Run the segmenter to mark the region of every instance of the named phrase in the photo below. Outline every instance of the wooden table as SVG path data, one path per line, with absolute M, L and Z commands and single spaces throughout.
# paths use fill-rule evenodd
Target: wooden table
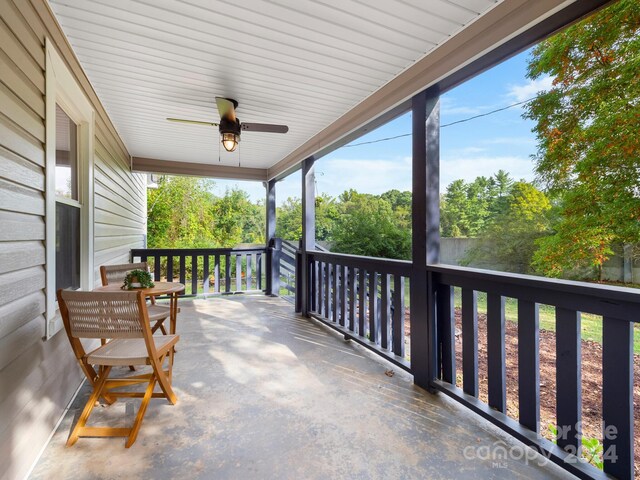
M 185 291 L 185 284 L 174 282 L 154 282 L 154 287 L 148 288 L 136 288 L 129 291 L 142 291 L 146 297 L 154 297 L 164 295 L 168 295 L 170 300 L 170 334 L 176 334 L 177 306 L 178 294 Z M 95 288 L 94 291 L 111 292 L 118 292 L 123 291 L 121 284 L 109 284 L 111 285 L 102 286 Z

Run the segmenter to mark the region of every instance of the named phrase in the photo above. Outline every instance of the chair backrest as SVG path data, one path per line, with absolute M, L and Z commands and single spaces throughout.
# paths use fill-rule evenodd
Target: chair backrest
M 135 270 L 148 270 L 147 262 L 141 262 L 137 263 L 133 263 L 113 265 L 104 265 L 100 267 L 101 280 L 103 286 L 110 284 L 121 284 L 123 283 L 128 272 Z
M 147 309 L 144 296 L 141 291 L 131 292 L 95 292 L 64 290 L 58 290 L 58 297 L 61 313 L 67 334 L 71 338 L 107 338 L 111 339 L 120 338 L 142 338 L 150 335 Z

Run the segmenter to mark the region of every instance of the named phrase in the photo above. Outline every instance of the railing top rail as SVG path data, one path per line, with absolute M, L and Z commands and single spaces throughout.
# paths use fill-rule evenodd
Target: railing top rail
M 189 255 L 203 255 L 207 254 L 212 255 L 216 254 L 239 253 L 264 253 L 267 247 L 257 246 L 255 247 L 225 248 L 166 248 L 144 249 L 132 249 L 131 252 L 133 256 L 147 255 L 149 256 L 158 255 L 167 255 L 171 254 L 176 255 L 182 254 Z
M 327 252 L 323 252 L 316 250 L 306 252 L 312 260 L 326 261 L 357 268 L 384 273 L 399 274 L 399 275 L 408 276 L 411 274 L 411 269 L 412 263 L 408 261 L 379 258 Z
M 622 318 L 628 318 L 632 321 L 640 321 L 634 314 L 640 306 L 640 290 L 626 287 L 593 284 L 585 282 L 539 277 L 528 275 L 494 271 L 464 267 L 437 264 L 428 266 L 428 270 L 438 275 L 438 282 L 448 285 L 471 288 L 480 291 L 496 293 L 508 297 L 530 300 L 539 303 L 568 308 L 579 311 Z

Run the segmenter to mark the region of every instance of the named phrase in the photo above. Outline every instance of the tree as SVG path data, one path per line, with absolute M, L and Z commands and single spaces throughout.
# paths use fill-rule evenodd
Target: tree
M 535 131 L 539 148 L 535 157 L 537 175 L 552 195 L 561 195 L 561 218 L 552 237 L 539 242 L 540 251 L 536 255 L 536 265 L 547 275 L 559 276 L 576 267 L 600 267 L 610 254 L 614 243 L 637 243 L 640 239 L 640 118 L 638 112 L 640 96 L 640 3 L 635 0 L 621 0 L 591 17 L 540 43 L 534 50 L 528 66 L 528 77 L 535 80 L 550 75 L 552 79 L 552 87 L 528 104 L 525 116 L 536 121 Z
M 533 255 L 537 248 L 537 241 L 549 232 L 549 214 L 551 210 L 551 203 L 545 194 L 529 183 L 521 181 L 512 184 L 509 195 L 504 197 L 505 209 L 492 219 L 475 247 L 471 248 L 463 262 L 468 265 L 473 263 L 494 267 L 497 266 L 505 270 L 520 273 L 530 273 Z
M 211 180 L 189 177 L 177 177 L 163 177 L 160 181 L 157 189 L 148 189 L 147 202 L 147 241 L 149 248 L 192 248 L 209 246 L 216 243 L 213 226 L 215 221 L 209 209 L 214 197 L 211 191 L 214 184 Z
M 301 200 L 296 197 L 290 197 L 276 210 L 276 236 L 291 241 L 298 241 L 302 235 L 302 211 Z M 339 207 L 334 198 L 326 194 L 321 194 L 315 198 L 316 228 L 316 241 L 331 241 L 332 231 L 336 219 L 339 215 Z
M 232 247 L 240 243 L 265 243 L 265 220 L 264 206 L 260 204 L 252 204 L 247 193 L 236 188 L 226 190 L 223 197 L 215 199 L 210 206 L 213 218 L 214 236 L 218 245 L 225 247 Z
M 395 223 L 393 211 L 389 202 L 381 197 L 368 194 L 361 194 L 351 190 L 343 193 L 339 198 L 341 205 L 341 214 L 336 220 L 333 230 L 332 250 L 350 254 L 388 258 L 405 259 L 411 258 L 411 235 L 410 230 L 401 228 Z
M 296 197 L 289 197 L 281 206 L 276 208 L 276 236 L 286 240 L 297 242 L 301 238 L 302 232 L 302 211 L 301 200 Z
M 157 189 L 149 189 L 147 197 L 147 241 L 149 248 L 165 248 L 232 247 L 240 243 L 264 243 L 264 206 L 251 203 L 246 193 L 237 189 L 226 190 L 224 197 L 216 197 L 212 192 L 214 184 L 211 180 L 199 178 L 175 176 L 161 178 Z
M 490 221 L 506 208 L 505 200 L 511 189 L 513 182 L 506 171 L 500 170 L 492 177 L 479 176 L 473 182 L 467 183 L 460 179 L 451 182 L 441 200 L 441 232 L 443 237 L 476 237 L 482 235 Z

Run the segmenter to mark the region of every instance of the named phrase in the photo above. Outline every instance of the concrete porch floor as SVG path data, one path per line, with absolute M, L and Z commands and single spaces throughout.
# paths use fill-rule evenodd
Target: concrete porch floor
M 90 392 L 85 383 L 31 475 L 32 479 L 142 478 L 149 479 L 308 479 L 371 478 L 398 479 L 421 478 L 574 478 L 562 470 L 538 456 L 534 460 L 517 459 L 491 460 L 486 453 L 496 447 L 522 446 L 443 395 L 431 395 L 412 385 L 411 377 L 395 368 L 393 378 L 384 374 L 391 366 L 322 326 L 294 314 L 292 304 L 276 297 L 239 296 L 181 301 L 178 322 L 179 343 L 174 372 L 174 387 L 179 399 L 174 407 L 162 399 L 152 399 L 137 440 L 131 449 L 125 449 L 123 438 L 81 438 L 75 446 L 66 449 L 65 441 Z M 95 408 L 89 424 L 130 425 L 139 400 L 123 399 L 109 407 Z

